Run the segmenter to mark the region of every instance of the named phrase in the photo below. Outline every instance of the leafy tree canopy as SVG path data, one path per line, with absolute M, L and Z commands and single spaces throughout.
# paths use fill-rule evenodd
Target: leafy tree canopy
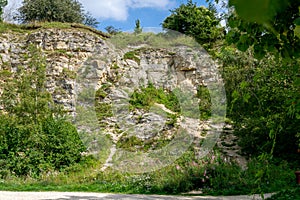
M 231 14 L 228 20 L 229 32 L 226 39 L 231 43 L 237 44 L 238 49 L 243 51 L 247 50 L 250 46 L 253 46 L 255 55 L 257 58 L 261 58 L 269 52 L 277 53 L 286 58 L 289 57 L 291 58 L 300 56 L 300 42 L 299 38 L 296 34 L 296 26 L 300 20 L 299 10 L 300 2 L 299 0 L 289 0 L 285 1 L 277 0 L 256 0 L 252 1 L 236 0 L 230 0 L 228 5 L 235 8 L 235 12 Z
M 213 43 L 223 35 L 223 28 L 220 27 L 220 21 L 215 15 L 215 11 L 208 9 L 204 7 L 199 7 L 191 0 L 189 0 L 187 4 L 183 4 L 178 8 L 171 11 L 172 14 L 164 20 L 163 25 L 162 23 L 163 28 L 169 29 L 183 33 L 193 37 L 201 44 L 206 44 Z
M 82 23 L 90 26 L 95 27 L 98 23 L 95 18 L 94 18 L 88 13 L 84 13 L 84 10 L 82 4 L 76 0 L 23 0 L 23 4 L 18 10 L 19 14 L 15 17 L 23 23 L 29 23 L 35 21 L 46 21 L 50 22 L 55 21 L 59 22 L 78 23 Z
M 117 28 L 116 28 L 113 26 L 108 26 L 106 27 L 105 28 L 105 29 L 109 34 L 114 35 L 122 32 L 121 31 L 121 30 Z
M 96 19 L 97 18 L 94 18 L 90 12 L 88 12 L 84 14 L 84 18 L 83 23 L 84 24 L 88 26 L 90 26 L 96 28 L 98 27 L 96 26 L 100 24 L 99 23 Z
M 300 85 L 299 74 L 300 41 L 297 31 L 300 18 L 299 11 L 300 1 L 260 0 L 249 1 L 239 0 L 229 0 L 230 11 L 228 20 L 228 33 L 225 39 L 233 46 L 246 53 L 243 57 L 244 61 L 238 60 L 237 53 L 225 49 L 222 59 L 226 61 L 230 60 L 225 68 L 229 74 L 226 81 L 228 85 L 233 83 L 235 78 L 242 76 L 235 84 L 229 94 L 231 94 L 231 116 L 235 121 L 236 129 L 242 138 L 243 146 L 249 153 L 253 154 L 258 148 L 260 152 L 266 152 L 271 149 L 276 155 L 290 157 L 296 153 L 297 146 L 300 147 L 299 133 L 300 105 Z M 254 60 L 245 64 L 245 60 L 249 60 L 250 57 Z M 238 73 L 238 71 L 243 72 L 235 76 L 231 76 Z

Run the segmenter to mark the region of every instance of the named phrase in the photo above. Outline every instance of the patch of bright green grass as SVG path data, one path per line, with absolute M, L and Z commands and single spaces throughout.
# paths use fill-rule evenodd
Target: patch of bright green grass
M 71 28 L 71 23 L 54 22 L 53 22 L 43 22 L 45 23 L 41 23 L 35 24 L 42 27 L 43 28 L 55 28 L 62 29 Z
M 22 25 L 13 24 L 2 22 L 0 24 L 0 33 L 3 33 L 11 31 L 14 32 L 23 33 L 29 31 L 25 29 L 27 29 L 26 26 Z
M 69 29 L 73 28 L 80 29 L 83 31 L 87 31 L 97 35 L 103 38 L 108 38 L 109 36 L 102 32 L 91 27 L 81 24 L 68 23 L 56 22 L 38 22 L 27 24 L 20 24 L 22 25 L 8 23 L 4 22 L 0 22 L 0 33 L 3 33 L 11 31 L 12 32 L 24 33 L 28 32 L 28 33 L 33 30 L 36 30 L 41 28 L 48 29 L 52 28 L 61 29 Z
M 157 34 L 149 32 L 145 32 L 137 35 L 124 32 L 113 35 L 110 39 L 110 43 L 111 42 L 118 48 L 125 48 L 129 46 L 149 45 L 153 48 L 164 48 L 180 46 L 182 45 L 190 47 L 200 47 L 200 45 L 191 37 L 186 36 L 183 34 L 174 32 L 164 33 L 159 33 Z
M 131 109 L 137 109 L 135 108 L 149 110 L 154 104 L 155 103 L 163 104 L 164 105 L 169 109 L 174 112 L 180 112 L 180 106 L 178 101 L 176 95 L 171 92 L 166 91 L 162 88 L 157 88 L 152 84 L 151 83 L 147 86 L 139 89 L 134 92 L 133 93 L 129 102 L 131 105 Z
M 137 52 L 135 51 L 132 51 L 125 53 L 123 57 L 125 60 L 128 59 L 132 60 L 139 64 L 140 64 L 140 59 L 137 55 Z

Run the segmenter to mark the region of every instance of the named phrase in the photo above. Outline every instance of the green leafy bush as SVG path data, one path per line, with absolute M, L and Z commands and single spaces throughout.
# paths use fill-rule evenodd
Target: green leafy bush
M 299 94 L 293 66 L 298 65 L 296 61 L 289 63 L 271 56 L 267 56 L 259 61 L 254 59 L 251 55 L 254 51 L 250 50 L 244 53 L 228 47 L 223 49 L 220 53 L 220 58 L 223 62 L 223 76 L 225 80 L 225 86 L 227 94 L 228 106 L 228 115 L 234 122 L 235 132 L 240 138 L 239 144 L 243 148 L 244 152 L 255 156 L 265 152 L 270 152 L 275 144 L 273 152 L 276 157 L 280 157 L 284 159 L 293 160 L 299 158 L 296 154 L 299 142 L 296 136 L 300 127 L 297 118 L 297 100 Z
M 299 120 L 300 106 L 299 60 L 300 54 L 298 27 L 300 18 L 299 9 L 300 2 L 288 0 L 284 1 L 276 0 L 270 4 L 265 4 L 267 1 L 252 1 L 248 3 L 241 1 L 232 1 L 228 3 L 236 11 L 230 13 L 227 18 L 228 32 L 226 36 L 226 41 L 228 45 L 232 45 L 236 49 L 232 52 L 227 51 L 228 47 L 225 48 L 225 56 L 221 59 L 224 63 L 225 79 L 228 87 L 226 87 L 229 95 L 230 113 L 231 117 L 235 123 L 235 131 L 241 139 L 241 145 L 247 154 L 256 155 L 267 153 L 293 162 L 299 162 L 299 157 L 296 152 L 299 146 L 299 138 L 297 138 L 300 126 Z M 263 8 L 264 12 L 260 12 Z
M 8 175 L 6 172 L 19 176 L 25 176 L 38 177 L 41 173 L 56 170 L 60 170 L 81 160 L 81 153 L 85 149 L 74 126 L 63 117 L 64 114 L 59 106 L 54 104 L 51 95 L 47 92 L 45 84 L 46 82 L 46 71 L 45 59 L 41 54 L 40 50 L 33 46 L 29 46 L 28 62 L 28 66 L 19 66 L 17 71 L 10 76 L 7 76 L 3 87 L 3 93 L 0 97 L 0 104 L 3 105 L 4 110 L 0 112 L 0 162 L 2 166 L 1 171 L 2 178 Z
M 41 172 L 59 170 L 80 161 L 81 157 L 80 153 L 84 151 L 84 147 L 81 142 L 76 129 L 70 122 L 63 118 L 48 117 L 38 124 L 23 124 L 6 116 L 1 115 L 0 120 L 1 124 L 0 128 L 1 132 L 1 149 L 0 153 L 2 162 L 5 162 L 2 169 L 7 169 L 12 173 L 21 176 L 27 175 L 37 177 Z
M 83 18 L 82 9 L 82 5 L 78 1 L 70 0 L 56 1 L 58 0 L 50 1 L 41 0 L 35 1 L 29 0 L 25 0 L 24 2 L 23 0 L 23 4 L 19 9 L 19 14 L 18 18 L 23 22 L 42 21 L 46 21 L 71 22 L 75 22 L 79 23 L 82 22 Z

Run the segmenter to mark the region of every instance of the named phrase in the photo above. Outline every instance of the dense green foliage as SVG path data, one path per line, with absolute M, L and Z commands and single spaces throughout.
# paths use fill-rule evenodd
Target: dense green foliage
M 18 16 L 21 21 L 25 23 L 36 21 L 48 21 L 71 22 L 75 22 L 79 23 L 82 22 L 83 18 L 82 10 L 82 6 L 78 1 L 70 0 L 59 1 L 57 0 L 52 1 L 40 0 L 36 1 L 28 0 L 24 0 L 22 5 L 19 9 L 19 16 Z
M 200 119 L 207 120 L 211 115 L 211 99 L 209 91 L 207 87 L 202 85 L 200 86 L 198 86 L 197 92 L 197 96 L 200 100 L 199 104 L 200 118 Z
M 46 0 L 24 0 L 22 6 L 18 10 L 19 14 L 15 17 L 23 23 L 28 23 L 37 21 L 40 22 L 54 22 L 52 21 L 58 22 L 79 23 L 83 23 L 92 27 L 96 27 L 98 23 L 95 18 L 88 13 L 84 13 L 81 3 L 75 0 L 54 0 L 50 1 Z
M 225 78 L 228 97 L 230 103 L 228 109 L 229 116 L 235 123 L 235 133 L 240 137 L 240 144 L 247 153 L 253 155 L 258 155 L 265 152 L 270 152 L 272 148 L 275 139 L 276 144 L 274 151 L 274 155 L 286 158 L 298 157 L 296 156 L 298 146 L 297 133 L 299 129 L 299 125 L 295 110 L 296 104 L 292 98 L 298 93 L 298 89 L 293 81 L 294 72 L 288 68 L 290 66 L 285 66 L 279 61 L 277 62 L 271 58 L 266 58 L 259 61 L 253 59 L 249 59 L 248 54 L 238 53 L 232 48 L 224 48 L 219 56 L 223 57 L 224 65 L 223 74 Z
M 193 37 L 202 45 L 209 46 L 217 40 L 222 38 L 223 34 L 223 28 L 220 27 L 220 21 L 216 17 L 215 12 L 204 7 L 199 7 L 194 3 L 190 0 L 189 0 L 187 4 L 180 5 L 180 7 L 173 10 L 171 15 L 165 19 L 162 25 L 164 28 L 180 32 Z
M 247 152 L 253 155 L 265 152 L 274 152 L 276 156 L 294 158 L 300 143 L 296 137 L 298 137 L 300 113 L 300 97 L 299 64 L 300 43 L 299 38 L 295 33 L 295 29 L 296 25 L 294 21 L 299 17 L 299 10 L 300 2 L 292 1 L 285 6 L 275 11 L 278 11 L 270 17 L 268 13 L 260 13 L 266 15 L 264 23 L 257 21 L 253 22 L 256 18 L 248 20 L 244 18 L 241 18 L 234 13 L 229 17 L 229 31 L 226 37 L 227 41 L 245 53 L 239 53 L 239 57 L 235 51 L 227 49 L 223 51 L 221 57 L 225 62 L 224 64 L 227 75 L 225 79 L 228 85 L 235 84 L 235 90 L 231 85 L 227 89 L 231 99 L 231 117 L 235 120 L 236 130 L 242 141 L 242 145 Z M 232 2 L 239 9 L 241 4 Z M 235 73 L 235 80 L 229 80 L 233 77 L 231 73 Z M 269 5 L 269 10 L 272 10 L 274 5 Z
M 272 54 L 277 57 L 288 58 L 299 58 L 300 54 L 300 41 L 295 31 L 297 22 L 300 18 L 299 8 L 300 2 L 298 1 L 286 1 L 274 0 L 273 3 L 265 1 L 259 3 L 256 1 L 252 1 L 250 5 L 240 5 L 239 1 L 230 1 L 233 6 L 237 7 L 237 14 L 233 13 L 229 16 L 228 21 L 229 31 L 227 35 L 227 42 L 236 44 L 236 45 L 239 50 L 244 51 L 251 47 L 253 48 L 255 57 L 261 59 L 267 54 Z M 252 18 L 248 17 L 250 12 L 253 17 Z M 249 6 L 256 8 L 254 9 L 249 9 Z M 266 8 L 267 12 L 261 10 Z
M 300 46 L 298 25 L 300 20 L 299 7 L 300 1 L 253 1 L 233 0 L 228 2 L 230 7 L 229 13 L 225 15 L 227 23 L 227 35 L 222 48 L 210 48 L 210 53 L 217 58 L 222 65 L 222 73 L 225 83 L 228 105 L 228 117 L 233 120 L 234 132 L 240 138 L 239 143 L 245 155 L 252 158 L 258 156 L 259 161 L 267 163 L 256 172 L 256 182 L 260 191 L 266 191 L 262 183 L 263 179 L 270 176 L 269 168 L 272 158 L 288 160 L 291 168 L 295 169 L 299 168 L 300 162 L 297 150 L 300 146 L 299 122 L 300 118 L 300 83 L 299 76 L 300 70 L 299 66 Z M 164 22 L 172 22 L 175 29 L 185 33 L 196 26 L 191 23 L 179 22 L 179 19 L 187 19 L 191 22 L 198 17 L 183 11 L 197 7 L 189 0 L 186 5 L 182 5 L 171 14 Z M 202 34 L 190 34 L 197 39 Z M 201 25 L 203 29 L 207 30 L 206 26 Z
M 228 5 L 235 7 L 235 11 L 229 13 L 228 22 L 228 32 L 226 36 L 227 46 L 220 51 L 218 57 L 223 63 L 223 71 L 228 97 L 229 111 L 228 109 L 229 116 L 234 122 L 234 133 L 240 137 L 240 144 L 247 156 L 252 157 L 257 156 L 261 161 L 266 163 L 256 174 L 259 190 L 264 191 L 261 181 L 270 175 L 269 164 L 272 159 L 288 160 L 290 167 L 295 170 L 299 168 L 300 164 L 300 159 L 297 150 L 300 146 L 299 134 L 300 122 L 300 85 L 299 74 L 300 70 L 299 65 L 300 42 L 297 32 L 297 20 L 299 20 L 299 1 L 254 1 L 248 2 L 240 0 L 231 0 Z
M 84 149 L 77 132 L 74 126 L 64 118 L 61 109 L 53 103 L 51 96 L 47 91 L 45 86 L 46 80 L 46 68 L 45 59 L 41 56 L 41 52 L 35 46 L 29 46 L 29 54 L 26 59 L 29 61 L 28 66 L 18 66 L 17 70 L 13 75 L 9 66 L 1 66 L 5 68 L 1 72 L 1 79 L 5 81 L 3 85 L 3 92 L 0 98 L 0 104 L 4 107 L 0 114 L 0 162 L 1 164 L 0 177 L 4 178 L 9 175 L 38 177 L 42 173 L 46 173 L 57 170 L 60 170 L 81 160 L 81 153 Z

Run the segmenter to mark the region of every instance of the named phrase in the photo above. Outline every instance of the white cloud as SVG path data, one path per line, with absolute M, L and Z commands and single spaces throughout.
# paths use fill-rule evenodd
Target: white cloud
M 128 15 L 127 8 L 126 10 L 127 4 L 127 0 L 80 0 L 80 1 L 84 6 L 85 10 L 90 12 L 94 17 L 103 19 L 107 19 L 112 18 L 118 20 L 127 19 Z
M 120 21 L 123 21 L 127 19 L 128 15 L 128 10 L 131 8 L 149 8 L 168 9 L 175 4 L 174 0 L 80 0 L 80 1 L 84 6 L 87 11 L 91 12 L 92 15 L 97 18 L 104 19 L 112 19 Z
M 90 12 L 94 17 L 102 19 L 112 19 L 120 21 L 125 21 L 128 17 L 128 12 L 130 8 L 150 8 L 165 9 L 169 9 L 175 5 L 175 0 L 79 0 L 83 5 L 85 10 Z M 13 10 L 16 10 L 21 4 L 22 0 L 10 0 L 5 10 L 7 14 Z
M 161 8 L 166 9 L 169 5 L 170 7 L 171 1 L 167 0 L 130 0 L 127 2 L 130 2 L 129 7 L 138 8 L 148 7 Z

